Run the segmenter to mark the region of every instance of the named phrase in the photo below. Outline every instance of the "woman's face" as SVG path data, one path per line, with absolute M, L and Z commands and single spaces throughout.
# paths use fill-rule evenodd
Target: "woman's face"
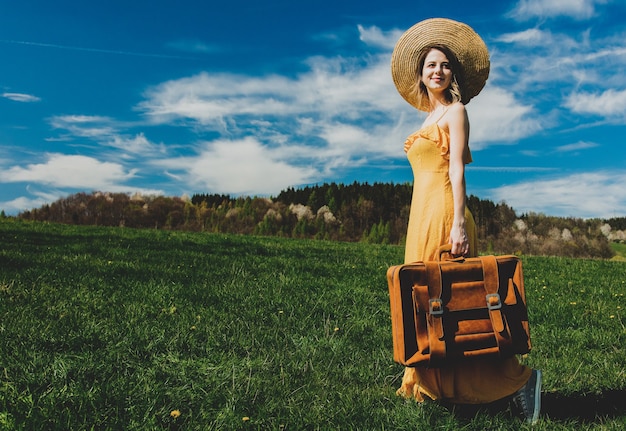
M 437 49 L 432 48 L 427 55 L 425 59 L 421 75 L 421 81 L 429 91 L 436 92 L 444 90 L 450 86 L 452 79 L 452 72 L 450 63 L 446 55 Z

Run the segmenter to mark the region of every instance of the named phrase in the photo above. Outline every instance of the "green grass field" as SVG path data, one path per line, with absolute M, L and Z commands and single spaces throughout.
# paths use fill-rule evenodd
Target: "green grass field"
M 452 412 L 433 401 L 420 405 L 395 396 L 404 369 L 393 362 L 388 297 L 385 275 L 388 266 L 402 262 L 401 247 L 230 235 L 69 226 L 1 220 L 0 233 L 0 430 L 301 430 L 414 430 L 418 429 L 465 430 L 515 430 L 529 428 L 505 411 Z M 533 350 L 523 362 L 544 371 L 544 406 L 542 419 L 535 429 L 592 429 L 623 430 L 626 426 L 626 329 L 624 325 L 626 266 L 624 262 L 523 256 Z

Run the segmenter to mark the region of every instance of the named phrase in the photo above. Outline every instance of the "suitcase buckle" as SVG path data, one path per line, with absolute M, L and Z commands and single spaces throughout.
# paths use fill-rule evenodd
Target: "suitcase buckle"
M 443 315 L 444 311 L 443 304 L 442 300 L 438 298 L 434 298 L 429 300 L 429 313 L 432 317 L 433 316 Z
M 490 294 L 486 295 L 486 299 L 487 305 L 488 310 L 498 310 L 502 308 L 502 305 L 500 295 L 497 293 L 493 293 L 495 294 Z

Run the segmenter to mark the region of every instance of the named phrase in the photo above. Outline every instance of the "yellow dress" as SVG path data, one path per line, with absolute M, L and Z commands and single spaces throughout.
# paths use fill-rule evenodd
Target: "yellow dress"
M 411 145 L 407 154 L 414 176 L 414 182 L 406 242 L 405 255 L 405 263 L 419 261 L 436 260 L 437 251 L 440 246 L 448 243 L 454 214 L 452 187 L 448 174 L 449 162 L 449 135 L 439 127 L 438 123 L 432 123 L 409 136 L 407 140 Z M 400 396 L 412 397 L 421 402 L 424 394 L 433 399 L 439 399 L 458 404 L 486 404 L 511 395 L 524 385 L 530 376 L 533 370 L 520 364 L 517 357 L 504 360 L 498 359 L 471 359 L 450 367 L 434 368 L 418 367 L 405 369 L 401 387 L 397 391 Z M 470 211 L 466 208 L 466 231 L 470 244 L 470 256 L 477 256 L 477 241 L 475 224 Z M 463 157 L 466 164 L 472 161 L 469 149 Z

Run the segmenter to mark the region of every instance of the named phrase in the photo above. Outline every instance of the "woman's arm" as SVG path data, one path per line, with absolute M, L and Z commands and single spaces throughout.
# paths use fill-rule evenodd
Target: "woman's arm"
M 469 122 L 465 106 L 461 103 L 455 103 L 450 108 L 447 117 L 448 128 L 450 137 L 450 152 L 449 175 L 453 194 L 454 212 L 453 223 L 449 240 L 452 247 L 452 255 L 466 255 L 469 251 L 469 241 L 467 237 L 465 225 L 465 204 L 466 195 L 464 155 L 467 151 L 469 138 Z

